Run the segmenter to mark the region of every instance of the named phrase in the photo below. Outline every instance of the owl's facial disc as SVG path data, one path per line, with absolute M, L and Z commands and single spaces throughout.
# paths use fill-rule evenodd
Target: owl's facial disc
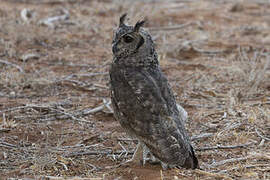
M 119 40 L 113 43 L 112 50 L 114 55 L 120 57 L 125 57 L 130 55 L 136 52 L 144 43 L 144 38 L 139 34 L 141 33 L 134 32 L 130 32 L 132 33 L 127 33 L 121 36 Z
M 145 40 L 143 36 L 141 34 L 140 28 L 142 27 L 145 22 L 143 19 L 143 21 L 139 21 L 133 26 L 126 26 L 124 22 L 127 14 L 124 14 L 120 17 L 119 22 L 119 26 L 114 36 L 114 39 L 112 45 L 112 50 L 114 55 L 119 58 L 126 57 L 133 54 L 137 52 L 142 45 L 144 44 Z

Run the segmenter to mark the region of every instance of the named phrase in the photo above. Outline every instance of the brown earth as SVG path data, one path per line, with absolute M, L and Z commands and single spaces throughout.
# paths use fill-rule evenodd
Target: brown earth
M 270 179 L 270 23 L 270 4 L 267 0 L 250 1 L 166 1 L 76 0 L 1 0 L 0 6 L 0 179 L 17 178 L 42 179 L 194 179 Z M 127 11 L 131 24 L 147 16 L 148 22 L 146 26 L 155 40 L 161 65 L 177 96 L 177 101 L 188 111 L 189 119 L 187 126 L 201 166 L 201 170 L 172 169 L 164 171 L 160 166 L 147 163 L 145 167 L 134 163 L 119 165 L 132 157 L 137 141 L 131 140 L 113 117 L 109 104 L 109 84 L 108 69 L 112 59 L 111 44 L 113 29 L 117 26 L 119 16 Z M 46 23 L 49 18 L 61 16 L 58 20 Z

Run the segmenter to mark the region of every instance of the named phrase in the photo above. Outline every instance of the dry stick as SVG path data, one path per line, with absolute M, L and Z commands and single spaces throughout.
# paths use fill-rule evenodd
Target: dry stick
M 164 180 L 163 172 L 161 168 L 160 173 L 160 179 L 163 180 Z
M 103 102 L 105 106 L 109 111 L 110 114 L 113 114 L 114 112 L 112 108 L 110 107 L 111 101 L 108 101 L 107 103 L 106 99 L 103 98 Z
M 210 165 L 211 168 L 215 168 L 215 167 L 223 165 L 228 163 L 232 163 L 242 161 L 244 161 L 248 159 L 252 159 L 256 158 L 259 159 L 263 159 L 270 160 L 270 155 L 268 154 L 258 153 L 254 152 L 256 153 L 251 153 L 250 155 L 245 157 L 237 158 L 228 159 L 217 162 L 214 163 Z
M 27 106 L 17 106 L 19 107 L 15 107 L 7 109 L 0 111 L 0 114 L 3 113 L 17 110 L 27 108 Z
M 196 47 L 192 46 L 193 49 L 198 52 L 204 54 L 214 54 L 225 53 L 229 50 L 210 50 L 212 51 L 208 50 L 200 49 Z
M 16 68 L 21 72 L 23 73 L 24 71 L 21 67 L 15 64 L 8 62 L 9 61 L 0 60 L 0 64 L 1 63 L 12 66 Z
M 46 119 L 46 121 L 52 121 L 58 119 L 64 119 L 71 118 L 77 121 L 89 123 L 92 123 L 88 121 L 83 119 L 76 118 L 76 116 L 83 115 L 85 115 L 84 116 L 89 114 L 94 113 L 101 111 L 105 107 L 111 104 L 111 101 L 106 102 L 105 100 L 106 103 L 105 103 L 93 109 L 86 109 L 74 112 L 73 114 L 61 111 L 53 108 L 48 105 L 42 105 L 28 104 L 25 106 L 21 106 L 8 109 L 1 111 L 0 110 L 0 114 L 3 113 L 12 111 L 27 108 L 31 108 L 36 109 L 34 108 L 43 109 L 48 109 L 52 111 L 55 111 L 59 113 L 64 114 L 59 116 Z
M 210 177 L 221 178 L 227 180 L 233 180 L 233 179 L 229 177 L 222 174 L 214 173 L 209 172 L 197 169 L 193 171 L 196 172 L 196 173 L 204 175 Z
M 217 162 L 211 164 L 210 167 L 214 168 L 215 167 L 223 165 L 228 163 L 232 163 L 242 161 L 244 161 L 250 158 L 250 156 L 246 156 L 248 157 L 234 158 L 228 159 Z
M 22 10 L 21 10 L 20 14 L 22 19 L 26 22 L 30 21 L 29 20 L 29 17 L 31 17 L 31 14 L 29 10 L 25 8 Z
M 93 87 L 93 85 L 90 87 L 88 88 L 87 86 L 90 84 L 86 84 L 80 81 L 67 79 L 63 79 L 63 80 L 56 81 L 56 83 L 61 82 L 62 82 L 66 81 L 71 83 L 70 85 L 75 88 L 80 89 L 84 91 L 92 91 L 98 89 L 95 87 Z
M 196 148 L 195 150 L 198 151 L 215 150 L 216 149 L 229 149 L 244 148 L 253 144 L 255 143 L 253 142 L 249 142 L 249 143 L 237 145 L 225 146 L 220 145 L 209 147 Z M 191 139 L 192 141 L 203 138 L 212 136 L 215 134 L 211 133 L 204 133 L 206 134 L 196 135 L 198 136 L 193 136 Z M 119 141 L 137 141 L 137 139 L 121 138 L 116 139 Z
M 209 147 L 196 148 L 195 150 L 198 151 L 215 150 L 216 149 L 233 149 L 240 148 L 244 148 L 253 144 L 255 143 L 253 142 L 249 142 L 249 143 L 237 145 L 225 146 L 220 145 Z
M 254 78 L 254 82 L 248 92 L 248 94 L 254 91 L 262 81 L 264 78 L 263 78 L 265 73 L 267 70 L 267 69 L 270 65 L 270 58 L 268 55 L 267 58 L 263 68 L 258 74 L 257 72 L 257 76 L 258 77 Z M 259 77 L 261 78 L 258 78 Z
M 139 141 L 137 139 L 125 138 L 119 138 L 116 140 L 121 141 Z
M 97 72 L 95 73 L 78 74 L 73 74 L 71 75 L 76 77 L 78 76 L 79 77 L 92 77 L 100 75 L 107 75 L 110 73 L 106 72 Z
M 183 28 L 191 25 L 198 24 L 198 22 L 190 22 L 183 24 L 179 25 L 164 27 L 152 27 L 148 29 L 151 31 L 160 31 L 175 30 L 181 29 Z
M 11 144 L 1 141 L 0 144 L 1 147 L 14 148 L 19 148 L 15 145 Z
M 255 130 L 258 136 L 265 140 L 270 141 L 270 138 L 268 138 L 264 136 L 259 132 L 257 128 L 255 128 Z
M 101 168 L 98 168 L 92 164 L 88 163 L 86 164 L 92 167 L 91 171 L 90 169 L 89 172 L 92 172 Z
M 39 176 L 38 179 L 42 179 L 55 180 L 67 180 L 65 179 L 74 180 L 102 180 L 105 178 L 92 178 L 86 177 L 88 178 L 78 177 L 69 177 L 63 176 L 65 177 L 53 176 Z
M 81 114 L 82 113 L 84 115 L 88 115 L 89 114 L 98 112 L 102 110 L 102 108 L 103 110 L 105 106 L 106 108 L 106 106 L 111 104 L 111 101 L 109 101 L 93 109 L 86 109 L 82 110 Z
M 269 167 L 269 164 L 253 164 L 255 165 L 250 165 L 242 166 L 234 167 L 230 169 L 220 170 L 222 171 L 216 170 L 210 172 L 226 173 L 230 171 L 233 171 L 243 169 L 250 168 L 265 167 Z
M 262 152 L 261 153 L 253 152 L 252 154 L 251 152 L 250 158 L 255 158 L 253 157 L 263 159 L 270 160 L 270 153 Z
M 69 10 L 63 9 L 62 10 L 64 14 L 63 15 L 50 17 L 39 21 L 39 24 L 44 25 L 46 25 L 50 27 L 54 27 L 54 24 L 52 23 L 59 21 L 63 21 L 68 19 L 70 15 L 68 11 Z
M 90 123 L 90 122 L 82 118 L 82 119 L 77 118 L 73 115 L 69 113 L 63 112 L 65 111 L 60 111 L 56 109 L 50 108 L 51 109 L 57 112 L 62 113 L 63 113 L 63 114 L 68 116 L 74 120 L 81 122 L 83 122 Z
M 65 156 L 70 157 L 76 156 L 91 155 L 100 155 L 104 154 L 102 155 L 118 154 L 123 154 L 123 151 L 120 151 L 114 152 L 111 150 L 107 150 L 109 151 L 95 151 L 79 152 L 73 152 Z M 215 148 L 218 149 L 231 149 L 245 147 L 251 144 L 252 144 L 254 143 L 250 143 L 241 145 L 233 146 L 218 146 L 214 147 Z M 126 155 L 130 155 L 134 154 L 134 151 L 130 151 L 124 150 L 124 153 L 125 151 Z M 213 147 L 209 147 L 211 148 L 206 149 L 206 148 L 202 150 L 211 150 L 213 149 Z M 227 161 L 229 160 L 225 160 L 223 161 Z M 224 162 L 227 163 L 229 162 Z M 196 150 L 198 150 L 197 148 Z
M 0 129 L 0 133 L 3 132 L 8 132 L 12 129 L 8 129 L 2 128 Z
M 233 123 L 228 126 L 225 127 L 224 130 L 223 130 L 218 133 L 217 132 L 217 136 L 219 136 L 224 132 L 230 130 L 235 129 L 241 126 L 243 124 L 240 122 L 238 123 Z
M 67 172 L 68 168 L 65 164 L 61 162 L 56 162 L 62 165 Z
M 214 133 L 202 133 L 204 134 L 195 135 L 191 137 L 191 141 L 193 141 L 204 138 L 210 137 L 214 135 Z
M 66 155 L 64 156 L 67 157 L 81 156 L 88 155 L 110 155 L 114 154 L 115 156 L 115 154 L 118 155 L 123 154 L 123 152 L 121 151 L 114 152 L 111 150 L 109 151 L 94 151 L 78 152 L 73 152 Z M 130 155 L 134 154 L 134 151 L 127 151 L 125 152 L 129 155 L 132 154 Z

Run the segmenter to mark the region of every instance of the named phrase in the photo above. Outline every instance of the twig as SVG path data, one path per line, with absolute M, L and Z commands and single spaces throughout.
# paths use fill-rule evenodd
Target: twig
M 9 61 L 0 60 L 0 63 L 12 66 L 16 68 L 21 72 L 23 73 L 24 71 L 21 67 L 15 64 L 8 62 Z
M 0 146 L 10 148 L 19 148 L 15 145 L 11 144 L 1 141 L 0 142 Z
M 112 108 L 110 107 L 111 101 L 107 102 L 107 100 L 105 99 L 103 99 L 103 102 L 105 106 L 109 111 L 110 114 L 113 114 L 114 112 Z
M 113 151 L 88 151 L 84 152 L 73 152 L 66 155 L 64 156 L 67 157 L 82 156 L 87 155 L 107 155 L 111 153 Z
M 219 136 L 224 132 L 230 130 L 235 129 L 241 126 L 243 124 L 241 122 L 237 123 L 238 122 L 234 123 L 233 123 L 225 127 L 224 130 L 223 130 L 218 133 L 217 132 L 217 136 Z
M 30 21 L 29 20 L 30 17 L 31 19 L 32 15 L 31 13 L 28 9 L 24 8 L 25 9 L 21 10 L 20 14 L 22 19 L 26 22 Z
M 189 22 L 184 24 L 172 26 L 162 27 L 150 27 L 149 30 L 152 31 L 163 31 L 174 30 L 178 30 L 186 27 L 191 25 L 198 24 L 198 22 Z
M 101 180 L 105 178 L 92 178 L 86 177 L 88 178 L 76 177 L 69 177 L 63 176 L 65 177 L 51 176 L 41 176 L 37 179 L 41 179 L 56 180 L 67 180 L 65 179 L 74 180 Z
M 204 54 L 214 54 L 225 53 L 229 51 L 227 50 L 210 50 L 212 51 L 208 50 L 200 49 L 196 47 L 192 46 L 193 49 L 198 52 Z
M 59 110 L 55 108 L 53 108 L 48 105 L 39 105 L 31 104 L 27 104 L 27 105 L 23 107 L 26 108 L 31 108 L 41 110 L 49 110 L 54 111 L 58 113 L 62 114 L 64 115 L 53 117 L 48 120 L 60 119 L 65 119 L 70 117 L 71 118 L 74 120 L 81 122 L 83 122 L 90 123 L 90 122 L 83 119 L 76 118 L 75 116 L 79 115 L 77 114 L 74 115 L 63 111 L 62 111 Z M 60 106 L 57 107 L 60 108 Z M 61 109 L 63 110 L 63 108 Z M 49 119 L 45 119 L 47 120 Z
M 124 152 L 125 154 L 125 158 L 128 154 L 128 152 L 124 146 L 119 142 L 118 143 L 121 147 L 123 150 L 121 154 L 118 156 L 121 157 Z
M 92 164 L 88 163 L 86 164 L 92 167 L 91 171 L 90 169 L 89 172 L 92 172 L 101 168 L 98 168 Z
M 81 74 L 73 74 L 70 76 L 75 77 L 91 77 L 101 75 L 106 75 L 110 74 L 107 72 L 95 72 L 97 73 L 93 73 Z
M 76 117 L 79 116 L 84 116 L 101 111 L 103 109 L 111 104 L 111 101 L 104 101 L 105 103 L 93 109 L 86 109 L 73 112 L 69 113 L 70 112 L 65 112 L 65 109 L 61 108 L 61 106 L 56 104 L 49 104 L 41 105 L 31 104 L 27 104 L 24 106 L 15 107 L 0 111 L 0 114 L 3 113 L 17 110 L 21 109 L 30 108 L 40 111 L 43 110 L 56 112 L 61 114 L 57 114 L 53 116 L 55 117 L 51 117 L 46 119 L 42 119 L 42 121 L 51 121 L 59 119 L 64 119 L 71 118 L 74 120 L 81 122 L 91 123 L 91 122 L 84 119 L 78 118 Z M 51 106 L 56 106 L 54 107 L 49 107 Z M 111 113 L 110 111 L 109 113 Z M 58 110 L 59 109 L 61 110 Z
M 235 158 L 228 159 L 217 162 L 215 162 L 210 165 L 212 168 L 223 165 L 228 163 L 232 163 L 242 161 L 248 160 L 246 159 L 250 158 L 248 155 L 247 157 Z
M 199 140 L 199 139 L 211 137 L 215 134 L 213 133 L 202 133 L 204 134 L 195 135 L 191 137 L 191 141 Z
M 103 110 L 106 105 L 110 105 L 111 103 L 111 101 L 107 101 L 107 102 L 93 109 L 86 109 L 82 110 L 82 114 L 85 115 L 86 115 L 98 112 L 102 110 L 102 108 Z
M 261 153 L 256 152 L 252 152 L 251 154 L 250 152 L 250 158 L 255 158 L 253 157 L 260 159 L 264 159 L 268 160 L 269 163 L 270 157 L 270 153 L 264 152 L 259 152 Z
M 219 171 L 220 170 L 214 170 L 210 172 L 226 173 L 232 171 L 243 169 L 252 168 L 263 167 L 267 166 L 265 167 L 269 167 L 269 164 L 253 164 L 255 165 L 250 165 L 242 166 L 234 167 L 232 168 Z
M 257 146 L 262 147 L 264 145 L 265 141 L 265 139 L 261 139 L 261 141 L 259 145 Z
M 11 108 L 0 111 L 0 114 L 3 113 L 17 110 L 22 109 L 27 107 L 25 106 L 19 106 L 17 107 Z
M 73 152 L 66 155 L 64 156 L 67 157 L 81 156 L 88 155 L 110 155 L 114 154 L 115 156 L 115 154 L 118 155 L 123 153 L 123 151 L 121 151 L 113 152 L 112 150 L 108 150 L 106 151 L 93 151 L 77 152 Z M 134 151 L 127 151 L 127 153 L 126 151 L 127 155 L 133 155 L 134 153 Z
M 123 138 L 119 138 L 116 140 L 121 141 L 139 141 L 137 139 Z
M 12 129 L 1 128 L 0 130 L 0 134 L 2 132 L 8 132 Z
M 160 179 L 163 180 L 164 180 L 163 172 L 161 168 L 160 173 Z
M 36 53 L 25 53 L 27 54 L 23 54 L 21 57 L 21 60 L 24 62 L 28 61 L 30 59 L 36 59 L 40 58 L 40 55 Z
M 196 173 L 210 177 L 221 178 L 227 180 L 233 180 L 233 179 L 229 177 L 222 174 L 209 172 L 197 169 L 193 171 L 196 172 Z
M 270 160 L 270 155 L 268 154 L 266 154 L 254 152 L 249 155 L 245 157 L 237 158 L 233 158 L 224 160 L 217 162 L 214 163 L 210 165 L 212 168 L 223 165 L 228 163 L 232 163 L 242 161 L 244 161 L 248 159 L 252 159 L 256 158 L 259 159 L 263 159 Z
M 67 172 L 68 168 L 65 164 L 61 162 L 56 162 L 62 165 Z
M 196 148 L 196 151 L 204 151 L 208 150 L 223 149 L 233 149 L 240 148 L 244 148 L 253 144 L 255 143 L 253 142 L 248 142 L 250 143 L 237 145 L 225 146 L 220 145 L 209 147 Z
M 255 128 L 255 130 L 258 136 L 265 140 L 270 141 L 270 138 L 268 138 L 264 136 L 259 132 L 257 128 Z
M 61 82 L 66 82 L 64 81 L 69 82 L 72 84 L 67 84 L 77 89 L 80 89 L 84 91 L 92 91 L 98 89 L 95 87 L 89 87 L 89 85 L 90 85 L 94 86 L 91 84 L 87 84 L 83 82 L 76 80 L 66 79 L 64 79 L 56 81 L 56 83 Z
M 54 28 L 54 24 L 53 23 L 57 21 L 60 21 L 67 20 L 69 17 L 70 16 L 68 11 L 66 9 L 62 9 L 63 14 L 64 13 L 63 15 L 50 17 L 39 21 L 39 24 L 48 26 Z
M 96 83 L 92 85 L 94 85 L 94 86 L 106 89 L 109 89 L 109 87 L 99 84 Z
M 258 86 L 262 81 L 263 80 L 265 79 L 263 78 L 265 73 L 270 65 L 270 57 L 268 56 L 267 55 L 266 61 L 263 68 L 261 69 L 257 72 L 255 77 L 254 78 L 253 80 L 252 78 L 253 83 L 251 87 L 252 88 L 249 88 L 248 94 L 255 91 Z M 258 55 L 261 56 L 261 53 Z
M 51 109 L 57 112 L 61 113 L 70 117 L 74 120 L 81 122 L 85 122 L 88 123 L 90 122 L 82 118 L 81 119 L 77 118 L 73 115 L 69 113 L 62 111 L 60 111 L 56 109 Z

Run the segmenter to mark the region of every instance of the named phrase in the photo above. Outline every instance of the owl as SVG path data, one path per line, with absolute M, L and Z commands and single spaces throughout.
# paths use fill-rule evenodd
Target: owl
M 139 21 L 133 26 L 124 24 L 126 13 L 120 17 L 119 26 L 116 31 L 112 43 L 113 60 L 110 69 L 111 99 L 115 117 L 130 136 L 134 137 L 139 140 L 139 144 L 143 149 L 143 161 L 145 162 L 146 157 L 149 152 L 153 158 L 159 161 L 164 169 L 175 167 L 181 167 L 194 169 L 198 167 L 198 162 L 186 131 L 184 123 L 186 116 L 184 110 L 178 107 L 172 90 L 165 75 L 162 72 L 160 68 L 158 58 L 151 35 L 145 30 L 142 27 L 145 21 Z

